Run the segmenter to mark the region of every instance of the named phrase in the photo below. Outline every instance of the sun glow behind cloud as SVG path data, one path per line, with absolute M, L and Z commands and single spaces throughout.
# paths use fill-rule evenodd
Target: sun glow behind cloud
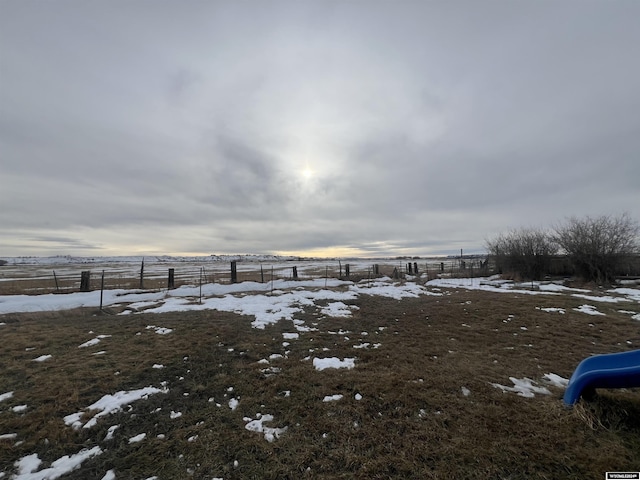
M 314 176 L 314 172 L 311 168 L 307 166 L 302 170 L 301 174 L 304 180 L 309 180 Z

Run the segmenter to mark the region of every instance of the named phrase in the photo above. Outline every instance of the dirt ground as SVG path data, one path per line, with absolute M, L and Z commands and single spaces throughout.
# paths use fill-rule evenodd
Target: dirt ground
M 640 471 L 640 390 L 599 391 L 595 399 L 567 410 L 562 403 L 563 389 L 546 382 L 543 375 L 553 373 L 568 379 L 580 360 L 592 354 L 626 351 L 640 346 L 640 323 L 619 310 L 640 311 L 638 303 L 596 304 L 603 316 L 593 316 L 574 310 L 585 301 L 568 295 L 533 295 L 442 289 L 442 295 L 397 300 L 361 294 L 353 303 L 359 307 L 350 318 L 323 318 L 313 308 L 296 317 L 311 329 L 288 341 L 282 334 L 296 332 L 291 321 L 282 321 L 263 330 L 251 328 L 252 317 L 213 311 L 125 315 L 98 315 L 90 309 L 34 314 L 0 315 L 0 395 L 13 390 L 13 396 L 0 402 L 0 470 L 10 478 L 17 460 L 35 452 L 44 464 L 98 444 L 103 452 L 63 478 L 100 479 L 111 469 L 118 479 L 184 479 L 282 479 L 286 478 L 425 479 L 477 478 L 488 479 L 602 479 L 606 471 Z M 99 419 L 94 427 L 74 430 L 62 419 L 115 392 L 162 385 L 168 389 Z M 529 379 L 550 392 L 525 398 L 493 384 L 514 387 L 510 378 Z M 265 426 L 287 429 L 270 443 L 263 434 L 244 427 L 259 414 L 274 416 Z M 315 370 L 313 357 L 356 358 L 354 369 Z M 77 348 L 96 335 L 107 335 L 96 346 Z M 158 335 L 150 325 L 173 329 L 169 335 Z M 565 313 L 542 311 L 543 307 L 562 307 Z M 109 427 L 118 425 L 112 439 L 105 440 Z M 145 440 L 131 444 L 130 439 L 145 432 Z M 41 362 L 32 361 L 45 353 L 53 357 Z M 344 395 L 340 400 L 322 401 L 331 395 Z M 236 409 L 230 408 L 232 398 L 238 401 Z

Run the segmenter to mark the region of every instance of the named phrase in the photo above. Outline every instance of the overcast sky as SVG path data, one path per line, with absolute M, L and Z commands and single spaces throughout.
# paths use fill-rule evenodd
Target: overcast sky
M 640 2 L 636 0 L 427 1 L 119 0 L 0 0 L 0 256 L 69 254 L 74 255 L 254 253 L 287 253 L 341 256 L 422 255 L 482 251 L 486 239 L 517 226 L 548 227 L 570 216 L 628 213 L 640 221 Z

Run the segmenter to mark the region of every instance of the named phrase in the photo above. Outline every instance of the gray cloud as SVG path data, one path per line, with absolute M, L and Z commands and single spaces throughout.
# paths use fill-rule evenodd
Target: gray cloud
M 640 34 L 635 23 L 640 7 L 634 0 L 573 2 L 366 2 L 196 2 L 105 2 L 8 0 L 0 4 L 0 243 L 3 255 L 61 253 L 173 253 L 330 251 L 335 248 L 364 255 L 449 253 L 482 249 L 486 236 L 520 225 L 549 225 L 567 216 L 627 212 L 639 219 L 640 137 L 640 68 L 635 60 Z

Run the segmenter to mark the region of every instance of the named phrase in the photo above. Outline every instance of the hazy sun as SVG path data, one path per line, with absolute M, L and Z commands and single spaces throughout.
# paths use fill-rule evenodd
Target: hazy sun
M 302 174 L 303 178 L 307 180 L 311 178 L 312 178 L 314 173 L 312 169 L 308 167 L 306 167 L 302 172 Z

